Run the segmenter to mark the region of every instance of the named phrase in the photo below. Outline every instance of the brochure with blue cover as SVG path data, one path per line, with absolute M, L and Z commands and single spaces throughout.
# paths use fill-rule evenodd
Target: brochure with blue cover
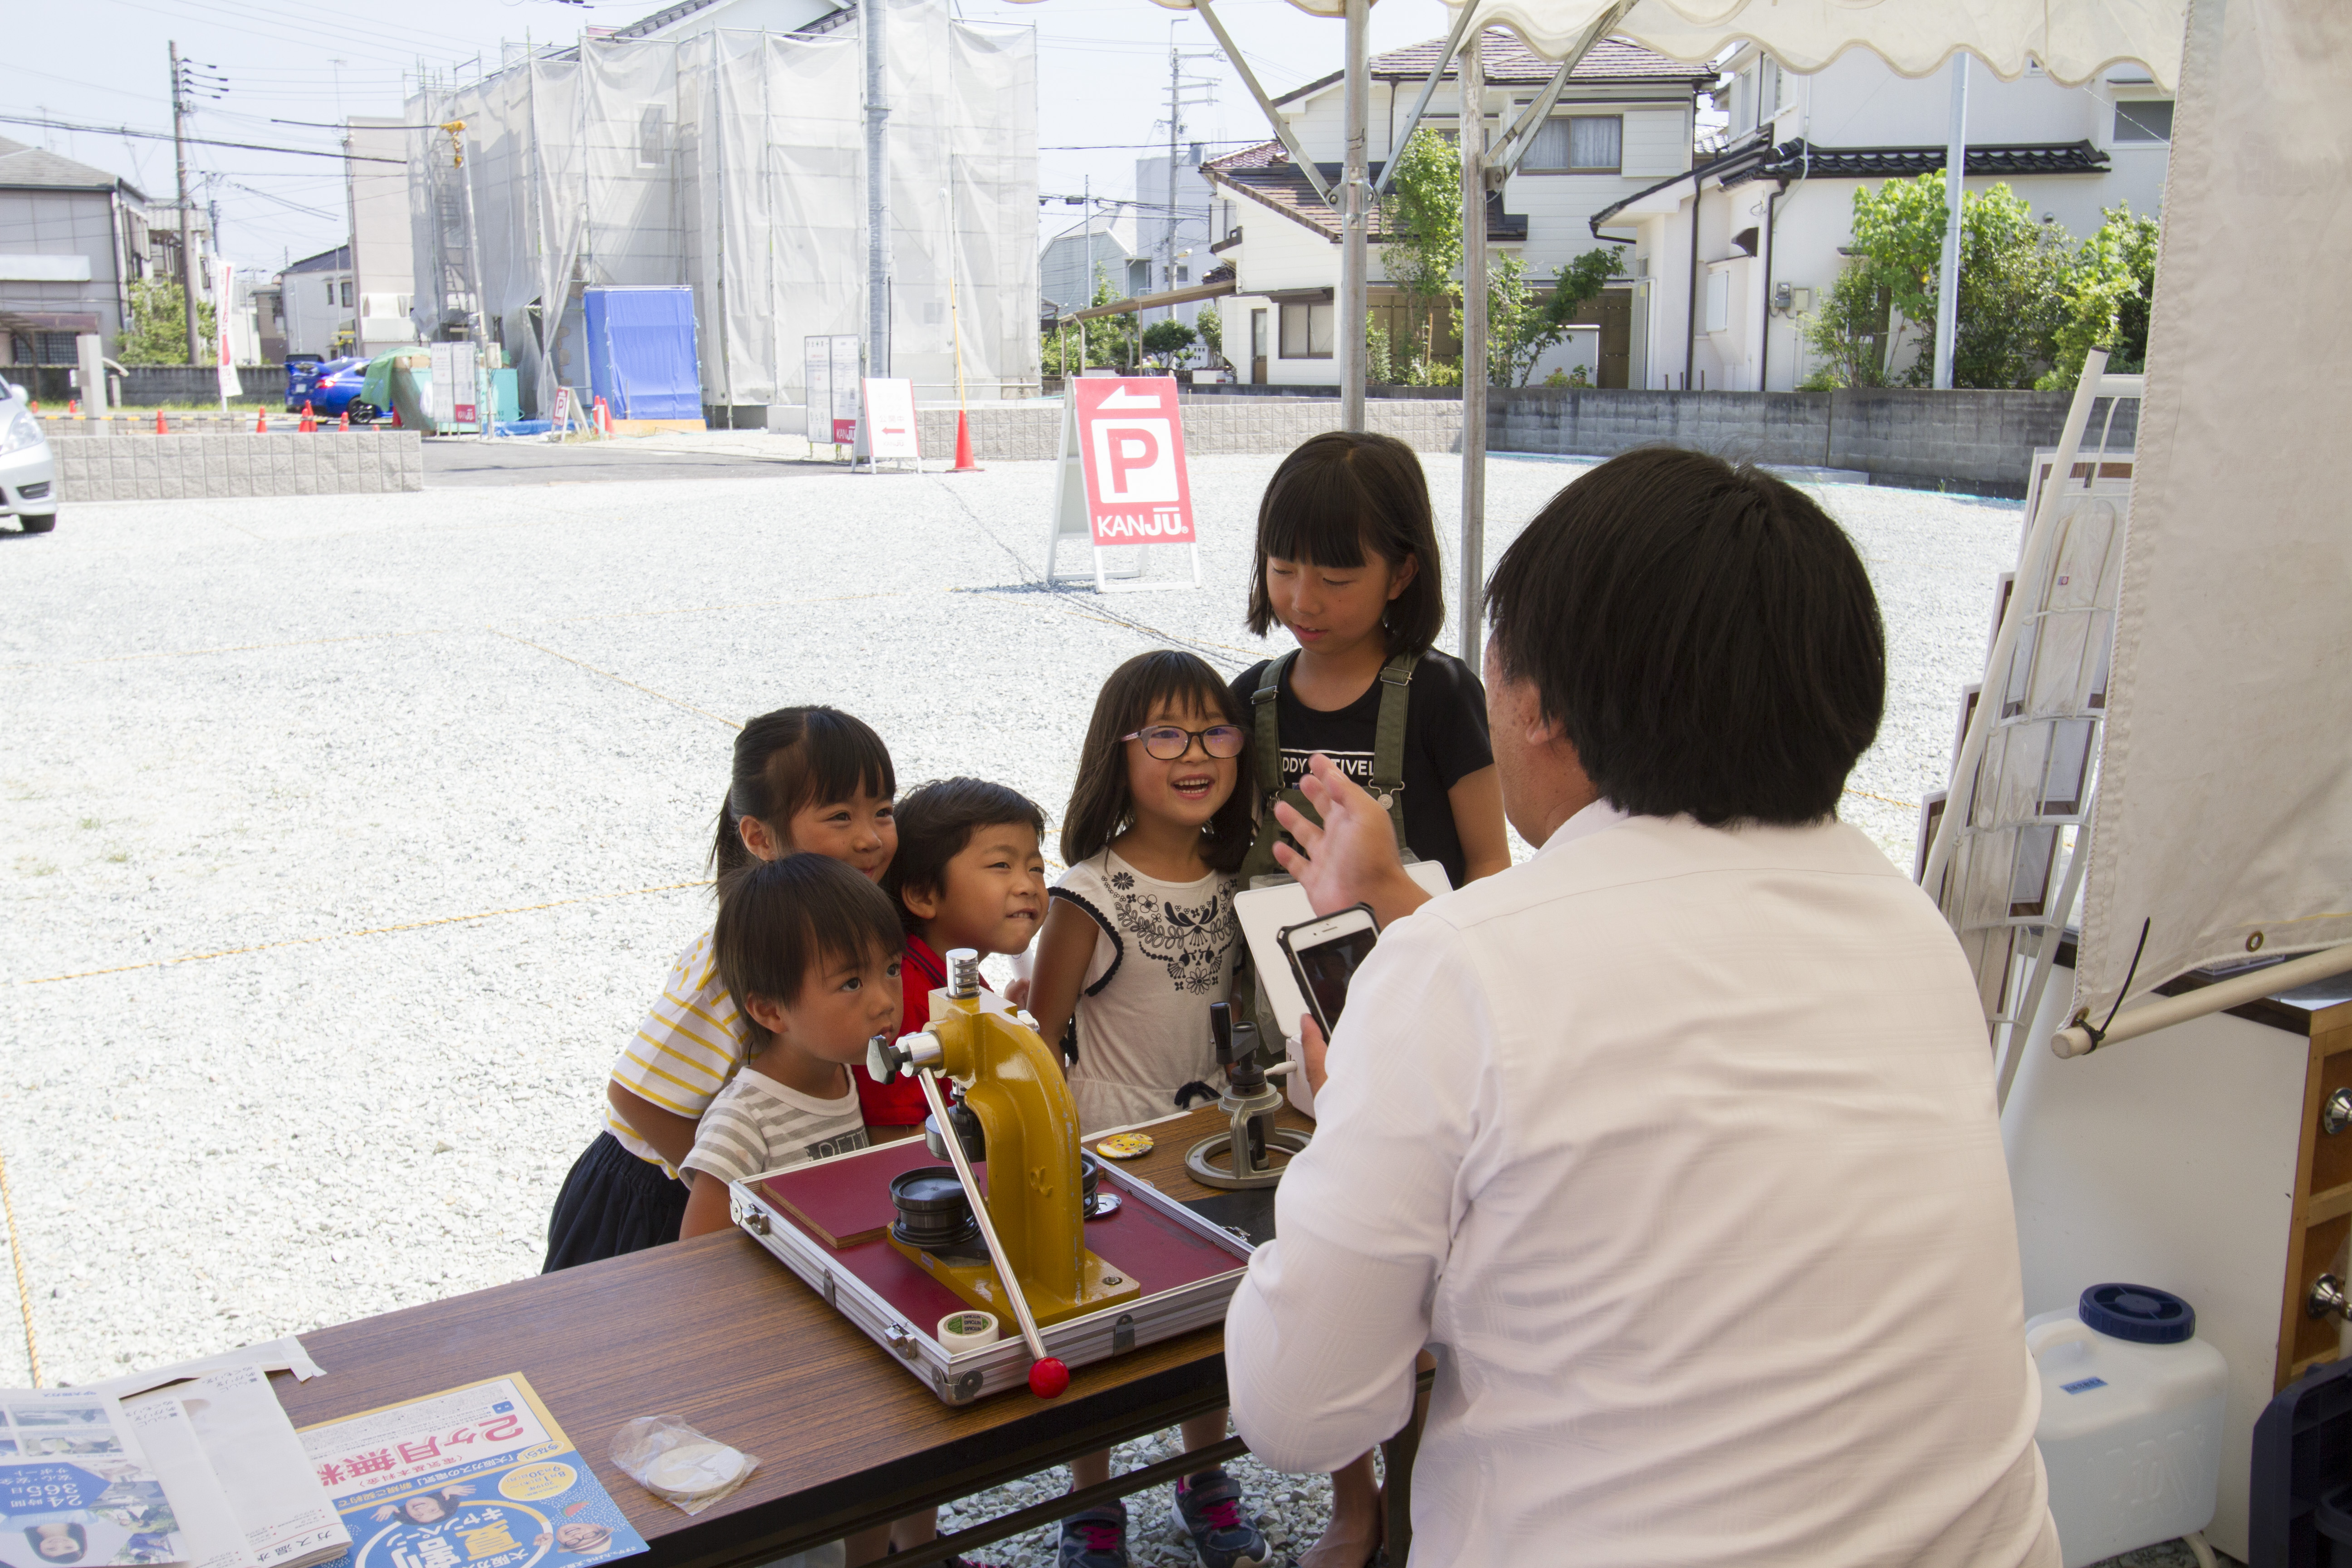
M 173 1508 L 117 1399 L 81 1390 L 0 1390 L 0 1563 L 8 1568 L 100 1568 L 104 1565 L 185 1563 L 186 1552 Z
M 646 1546 L 522 1376 L 518 1373 L 303 1429 L 304 1449 L 351 1533 L 352 1548 L 335 1568 L 584 1568 L 647 1552 Z

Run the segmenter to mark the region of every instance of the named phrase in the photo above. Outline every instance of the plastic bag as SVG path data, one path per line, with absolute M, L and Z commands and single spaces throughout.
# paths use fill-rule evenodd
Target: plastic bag
M 737 1490 L 758 1466 L 757 1458 L 708 1436 L 672 1415 L 633 1418 L 615 1430 L 609 1453 L 614 1464 L 653 1495 L 679 1508 L 691 1517 Z

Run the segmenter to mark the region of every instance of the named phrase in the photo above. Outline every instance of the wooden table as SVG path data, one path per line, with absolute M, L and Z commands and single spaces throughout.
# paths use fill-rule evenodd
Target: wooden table
M 1017 1389 L 961 1407 L 948 1407 L 742 1232 L 732 1230 L 316 1331 L 302 1341 L 327 1375 L 301 1384 L 280 1373 L 277 1390 L 298 1427 L 348 1415 L 509 1373 L 525 1375 L 664 1568 L 730 1568 L 761 1563 L 1022 1477 L 1216 1408 L 1227 1401 L 1222 1325 L 1075 1370 L 1068 1392 L 1049 1403 Z M 759 1468 L 740 1491 L 693 1518 L 652 1497 L 608 1461 L 612 1433 L 627 1419 L 668 1414 L 759 1458 Z M 1213 1194 L 1183 1173 L 1184 1151 L 1224 1124 L 1211 1106 L 1152 1125 L 1156 1148 L 1125 1168 L 1181 1201 Z M 1174 1479 L 1181 1461 L 1126 1476 Z M 1281 1125 L 1312 1128 L 1286 1109 Z

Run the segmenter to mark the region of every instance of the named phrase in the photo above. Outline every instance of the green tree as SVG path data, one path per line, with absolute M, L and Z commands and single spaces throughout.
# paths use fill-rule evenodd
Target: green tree
M 1396 373 L 1389 334 L 1384 329 L 1368 317 L 1366 327 L 1367 351 L 1367 368 L 1366 378 L 1369 384 L 1395 384 Z
M 2143 372 L 2158 253 L 2158 226 L 2154 217 L 2134 217 L 2126 205 L 2103 210 L 2103 226 L 2082 243 L 2071 260 L 2059 305 L 2061 320 L 2055 330 L 2053 367 L 2034 384 L 2043 389 L 2071 390 L 2079 378 L 2088 348 L 2104 343 L 2110 348 L 2109 368 L 2119 374 Z
M 1808 345 L 1822 360 L 1808 386 L 1924 385 L 1932 381 L 1941 254 L 1949 213 L 1944 175 L 1934 173 L 1854 192 L 1851 261 L 1829 288 L 1806 332 Z M 2033 221 L 2029 205 L 2005 184 L 1963 195 L 1960 281 L 1954 359 L 1956 386 L 2024 387 L 2051 359 L 2067 268 L 2063 230 Z
M 1164 370 L 1171 370 L 1191 357 L 1192 346 L 1197 337 L 1194 328 L 1178 320 L 1172 318 L 1149 325 L 1141 333 L 1141 349 Z
M 1213 367 L 1224 362 L 1221 313 L 1212 305 L 1202 305 L 1193 323 L 1202 342 L 1207 353 L 1209 364 Z
M 1541 353 L 1566 338 L 1585 305 L 1603 292 L 1609 280 L 1619 274 L 1619 249 L 1596 247 L 1560 268 L 1549 292 L 1534 296 L 1526 286 L 1523 264 L 1517 256 L 1503 254 L 1495 257 L 1489 288 L 1490 375 L 1496 384 L 1524 385 Z
M 1455 145 L 1425 127 L 1415 132 L 1398 156 L 1396 171 L 1381 206 L 1382 227 L 1394 237 L 1381 248 L 1381 260 L 1389 279 L 1403 292 L 1408 348 L 1404 356 L 1416 366 L 1427 367 L 1433 358 L 1437 311 L 1449 310 L 1459 294 L 1458 272 L 1463 259 L 1460 157 Z
M 179 282 L 153 279 L 131 284 L 131 322 L 118 340 L 115 358 L 124 365 L 178 364 L 187 363 L 184 295 Z M 198 303 L 198 338 L 201 353 L 205 346 L 215 342 L 216 323 L 213 305 Z

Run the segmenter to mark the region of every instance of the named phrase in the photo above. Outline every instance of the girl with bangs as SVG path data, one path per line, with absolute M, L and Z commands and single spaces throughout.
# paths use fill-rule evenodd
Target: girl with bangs
M 1479 675 L 1433 646 L 1446 619 L 1440 560 L 1425 479 L 1412 448 L 1391 437 L 1333 431 L 1312 437 L 1283 460 L 1262 498 L 1248 626 L 1260 637 L 1278 624 L 1295 638 L 1297 649 L 1253 666 L 1232 682 L 1231 694 L 1255 747 L 1255 791 L 1265 806 L 1242 878 L 1282 874 L 1272 850 L 1281 837 L 1270 807 L 1276 796 L 1319 821 L 1297 786 L 1311 756 L 1320 752 L 1385 805 L 1406 858 L 1439 861 L 1454 888 L 1509 867 L 1510 854 Z
M 746 1059 L 747 1028 L 717 964 L 711 931 L 706 930 L 677 956 L 660 996 L 612 1068 L 604 1127 L 569 1172 L 551 1215 L 545 1272 L 676 1241 L 690 1194 L 680 1165 L 694 1147 L 701 1116 Z M 779 709 L 749 721 L 735 742 L 730 785 L 722 802 L 709 862 L 719 889 L 745 868 L 795 854 L 814 854 L 843 862 L 870 881 L 878 881 L 896 853 L 895 773 L 887 749 L 870 726 L 829 706 Z M 875 1125 L 918 1125 L 925 1115 L 919 1087 L 909 1084 L 877 1085 L 860 1067 L 853 1070 L 865 1121 Z
M 1238 786 L 1249 763 L 1249 738 L 1231 693 L 1211 666 L 1191 654 L 1166 649 L 1132 658 L 1113 672 L 1097 700 L 1063 825 L 1060 854 L 1070 868 L 1050 891 L 1048 913 L 1038 939 L 1028 1004 L 1045 1039 L 1057 1040 L 1075 1023 L 1075 1058 L 1066 1069 L 1081 1130 L 1089 1133 L 1167 1115 L 1181 1087 L 1217 1077 L 1207 1008 L 1227 998 L 1240 936 L 1233 900 L 1253 826 L 1252 797 Z M 1204 1568 L 1247 1568 L 1272 1556 L 1227 1471 L 1213 1466 L 1179 1482 L 1173 1514 Z M 1128 1568 L 1126 1504 L 1115 1501 L 1065 1519 L 1056 1559 L 1061 1568 Z M 1221 1409 L 1182 1424 L 1187 1451 L 1222 1440 L 1226 1414 Z M 1108 1480 L 1108 1450 L 1072 1461 L 1074 1490 Z

